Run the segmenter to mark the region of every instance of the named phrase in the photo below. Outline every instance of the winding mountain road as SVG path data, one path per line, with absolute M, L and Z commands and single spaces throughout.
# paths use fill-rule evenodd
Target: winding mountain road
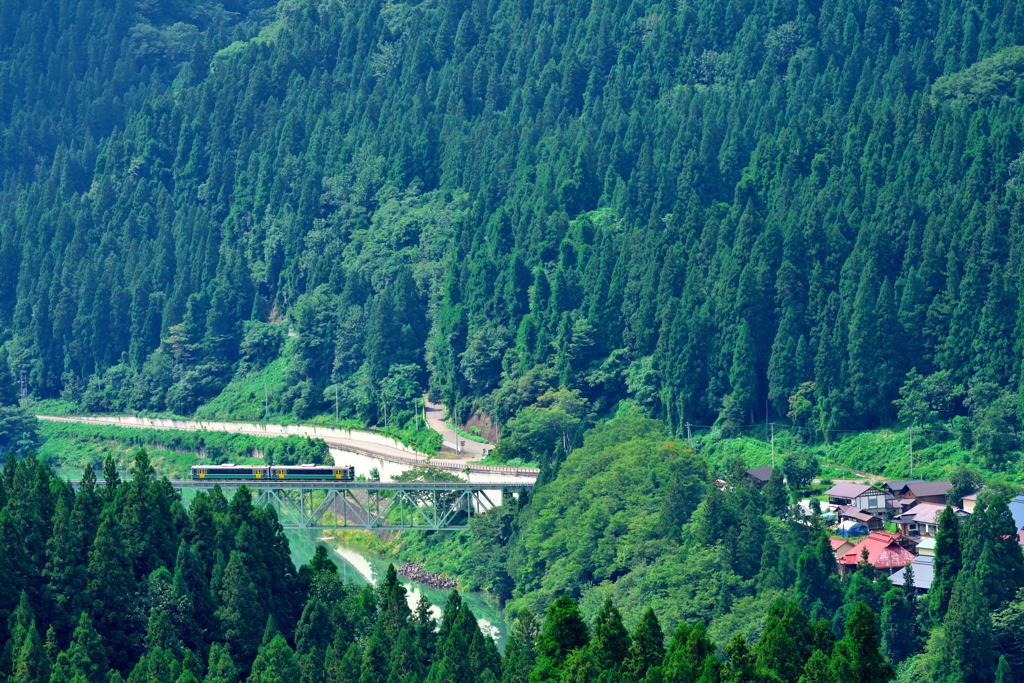
M 487 452 L 494 448 L 494 444 L 477 442 L 460 436 L 450 428 L 444 420 L 445 406 L 425 401 L 425 417 L 429 427 L 440 433 L 447 444 L 457 445 L 462 454 L 469 457 L 469 461 L 483 458 Z

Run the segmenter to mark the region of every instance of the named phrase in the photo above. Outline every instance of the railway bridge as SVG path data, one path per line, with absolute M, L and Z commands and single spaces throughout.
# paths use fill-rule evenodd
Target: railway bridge
M 339 529 L 384 530 L 457 531 L 467 529 L 471 518 L 501 503 L 496 494 L 503 498 L 528 494 L 534 486 L 534 480 L 513 479 L 478 483 L 462 482 L 378 482 L 327 480 L 217 480 L 190 479 L 170 481 L 177 491 L 211 491 L 216 485 L 229 496 L 244 486 L 252 492 L 255 506 L 274 506 L 283 528 L 324 530 Z M 186 504 L 190 496 L 183 496 Z

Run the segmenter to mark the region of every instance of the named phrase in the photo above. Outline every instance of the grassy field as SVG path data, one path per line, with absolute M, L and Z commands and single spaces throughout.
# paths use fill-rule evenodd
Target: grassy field
M 330 456 L 326 445 L 322 440 L 296 436 L 284 437 L 261 437 L 228 433 L 146 429 L 60 422 L 40 421 L 40 431 L 45 440 L 38 453 L 57 468 L 75 470 L 100 464 L 108 455 L 112 455 L 127 468 L 127 463 L 138 448 L 146 448 L 158 473 L 173 479 L 185 477 L 191 465 L 230 462 L 238 464 L 295 464 L 301 462 L 330 463 Z
M 821 477 L 831 479 L 864 479 L 850 470 L 871 474 L 871 480 L 910 478 L 910 435 L 906 429 L 900 428 L 842 433 L 830 444 L 808 444 L 783 425 L 775 424 L 775 450 L 777 463 L 788 454 L 810 452 L 822 463 Z M 1021 453 L 1012 453 L 1006 468 L 999 471 L 990 470 L 972 451 L 963 448 L 953 435 L 938 430 L 914 435 L 913 477 L 928 480 L 947 480 L 954 469 L 961 466 L 977 469 L 986 479 L 1000 477 L 1024 486 L 1024 460 Z M 763 423 L 746 428 L 742 436 L 717 440 L 710 430 L 695 433 L 695 445 L 713 468 L 721 468 L 735 456 L 741 456 L 750 468 L 771 465 L 770 428 Z

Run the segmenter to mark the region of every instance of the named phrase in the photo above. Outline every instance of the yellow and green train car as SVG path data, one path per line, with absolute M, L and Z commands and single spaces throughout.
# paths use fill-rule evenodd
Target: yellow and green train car
M 281 466 L 241 466 L 229 463 L 218 465 L 200 465 L 190 467 L 192 480 L 260 480 L 264 479 L 309 480 L 332 480 L 351 481 L 355 479 L 354 466 L 333 466 L 303 465 Z

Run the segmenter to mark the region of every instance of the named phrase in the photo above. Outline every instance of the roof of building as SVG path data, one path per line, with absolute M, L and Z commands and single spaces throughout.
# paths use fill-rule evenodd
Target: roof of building
M 837 559 L 838 563 L 849 566 L 858 564 L 862 558 L 862 550 L 866 548 L 868 552 L 867 562 L 877 568 L 888 568 L 903 567 L 914 560 L 914 555 L 898 544 L 897 540 L 901 535 L 882 531 L 877 531 L 871 533 L 853 548 Z
M 966 495 L 962 497 L 962 500 L 977 500 L 977 495 L 981 491 Z
M 1024 494 L 1018 494 L 1014 499 L 1009 502 L 1008 506 L 1013 517 L 1017 529 L 1024 529 Z
M 863 511 L 855 507 L 846 505 L 843 505 L 839 507 L 840 516 L 847 518 L 854 519 L 866 523 L 876 518 L 876 516 L 868 512 Z
M 915 588 L 921 589 L 926 591 L 930 589 L 934 576 L 934 557 L 930 556 L 919 555 L 912 561 L 913 579 Z M 894 585 L 900 586 L 904 586 L 906 568 L 904 567 L 892 574 L 889 578 Z
M 894 481 L 884 482 L 884 486 L 894 493 L 900 491 L 905 488 L 908 484 L 920 482 L 924 481 L 919 479 L 917 480 Z
M 855 498 L 872 489 L 878 490 L 872 486 L 864 484 L 858 484 L 845 482 L 837 484 L 824 493 L 825 495 L 846 498 Z
M 769 465 L 764 467 L 756 468 L 747 470 L 746 474 L 759 481 L 765 483 L 769 481 L 772 473 L 773 468 Z
M 1018 532 L 1018 541 L 1021 546 L 1024 546 L 1024 530 L 1022 530 Z
M 926 537 L 919 542 L 916 547 L 919 550 L 923 549 L 926 550 L 930 549 L 935 550 L 936 538 Z
M 940 516 L 947 506 L 942 504 L 922 502 L 917 504 L 905 512 L 892 518 L 892 522 L 906 524 L 910 523 L 927 524 L 937 524 Z M 961 513 L 961 509 L 957 507 L 952 507 L 953 513 Z
M 952 486 L 950 481 L 940 481 L 938 482 L 913 482 L 906 485 L 907 491 L 917 498 L 923 497 L 940 496 L 944 496 Z
M 852 542 L 846 539 L 838 538 L 830 538 L 830 542 L 833 553 L 837 552 L 841 548 L 846 545 L 852 545 Z

